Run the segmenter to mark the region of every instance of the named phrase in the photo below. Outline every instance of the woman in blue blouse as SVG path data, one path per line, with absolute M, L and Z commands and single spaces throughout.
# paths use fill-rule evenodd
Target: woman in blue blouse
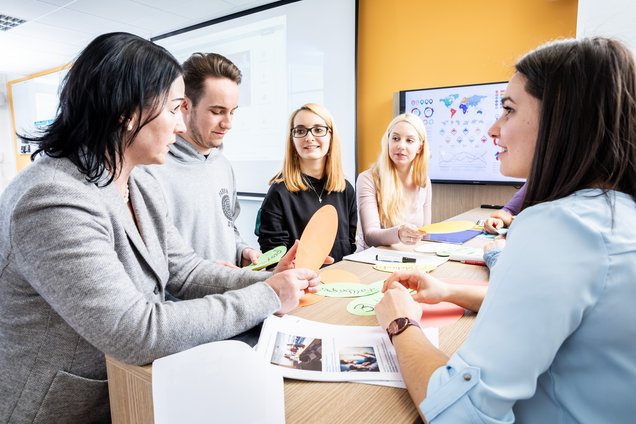
M 604 38 L 556 41 L 529 53 L 519 61 L 503 98 L 504 113 L 489 131 L 501 148 L 501 172 L 507 176 L 527 178 L 527 190 L 522 210 L 508 233 L 506 246 L 492 270 L 489 291 L 447 285 L 425 274 L 395 273 L 385 283 L 385 297 L 376 307 L 379 323 L 390 330 L 406 385 L 422 417 L 432 423 L 528 423 L 632 423 L 636 414 L 633 389 L 636 378 L 636 152 L 636 69 L 631 51 L 617 41 Z M 435 348 L 409 320 L 419 321 L 421 309 L 414 299 L 431 303 L 447 300 L 479 312 L 474 327 L 462 347 L 449 358 Z M 412 298 L 406 288 L 418 290 Z

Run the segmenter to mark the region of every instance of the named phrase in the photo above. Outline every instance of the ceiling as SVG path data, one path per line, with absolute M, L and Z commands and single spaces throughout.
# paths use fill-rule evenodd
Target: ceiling
M 6 74 L 11 78 L 29 75 L 67 64 L 73 60 L 83 47 L 99 34 L 116 31 L 126 31 L 148 38 L 209 20 L 274 2 L 266 0 L 1 0 L 0 5 L 0 14 L 22 19 L 27 22 L 6 31 L 0 31 L 0 74 Z

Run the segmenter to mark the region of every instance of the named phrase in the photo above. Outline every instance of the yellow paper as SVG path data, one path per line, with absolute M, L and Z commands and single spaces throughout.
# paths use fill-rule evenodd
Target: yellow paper
M 419 230 L 428 234 L 441 234 L 458 232 L 467 230 L 471 229 L 475 227 L 475 221 L 444 221 L 441 222 L 429 224 L 419 228 Z

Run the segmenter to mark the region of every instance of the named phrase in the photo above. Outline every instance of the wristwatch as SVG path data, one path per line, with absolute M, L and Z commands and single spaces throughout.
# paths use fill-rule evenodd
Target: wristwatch
M 416 321 L 410 318 L 406 317 L 400 317 L 402 318 L 397 318 L 390 323 L 386 330 L 388 334 L 391 343 L 393 336 L 400 334 L 410 326 L 415 326 L 420 328 L 420 324 Z

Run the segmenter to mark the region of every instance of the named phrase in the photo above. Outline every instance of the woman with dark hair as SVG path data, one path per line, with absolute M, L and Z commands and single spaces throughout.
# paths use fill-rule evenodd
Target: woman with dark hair
M 621 43 L 607 38 L 555 41 L 522 57 L 503 97 L 504 113 L 489 131 L 501 148 L 501 171 L 505 175 L 527 179 L 523 209 L 508 232 L 506 246 L 492 270 L 487 296 L 484 290 L 447 285 L 423 273 L 394 273 L 385 284 L 385 296 L 376 309 L 378 321 L 391 334 L 406 385 L 422 417 L 432 423 L 482 422 L 487 423 L 632 423 L 636 414 L 633 390 L 636 379 L 636 266 L 636 69 L 631 51 Z M 449 358 L 432 346 L 420 331 L 414 329 L 422 314 L 419 302 L 450 301 L 479 312 L 473 328 L 464 344 Z M 412 298 L 408 288 L 418 291 Z
M 220 267 L 198 257 L 180 239 L 168 216 L 160 187 L 148 174 L 134 170 L 138 164 L 162 164 L 176 134 L 186 130 L 179 110 L 185 93 L 180 64 L 163 48 L 132 34 L 112 33 L 96 37 L 77 58 L 64 81 L 57 118 L 40 137 L 22 137 L 40 144 L 33 163 L 17 176 L 0 199 L 0 422 L 109 422 L 109 410 L 104 353 L 136 365 L 204 343 L 229 338 L 250 329 L 274 312 L 284 313 L 296 307 L 305 288 L 314 291 L 318 276 L 310 270 L 292 269 L 295 249 L 282 260 L 274 275 Z M 165 301 L 167 290 L 186 301 Z

